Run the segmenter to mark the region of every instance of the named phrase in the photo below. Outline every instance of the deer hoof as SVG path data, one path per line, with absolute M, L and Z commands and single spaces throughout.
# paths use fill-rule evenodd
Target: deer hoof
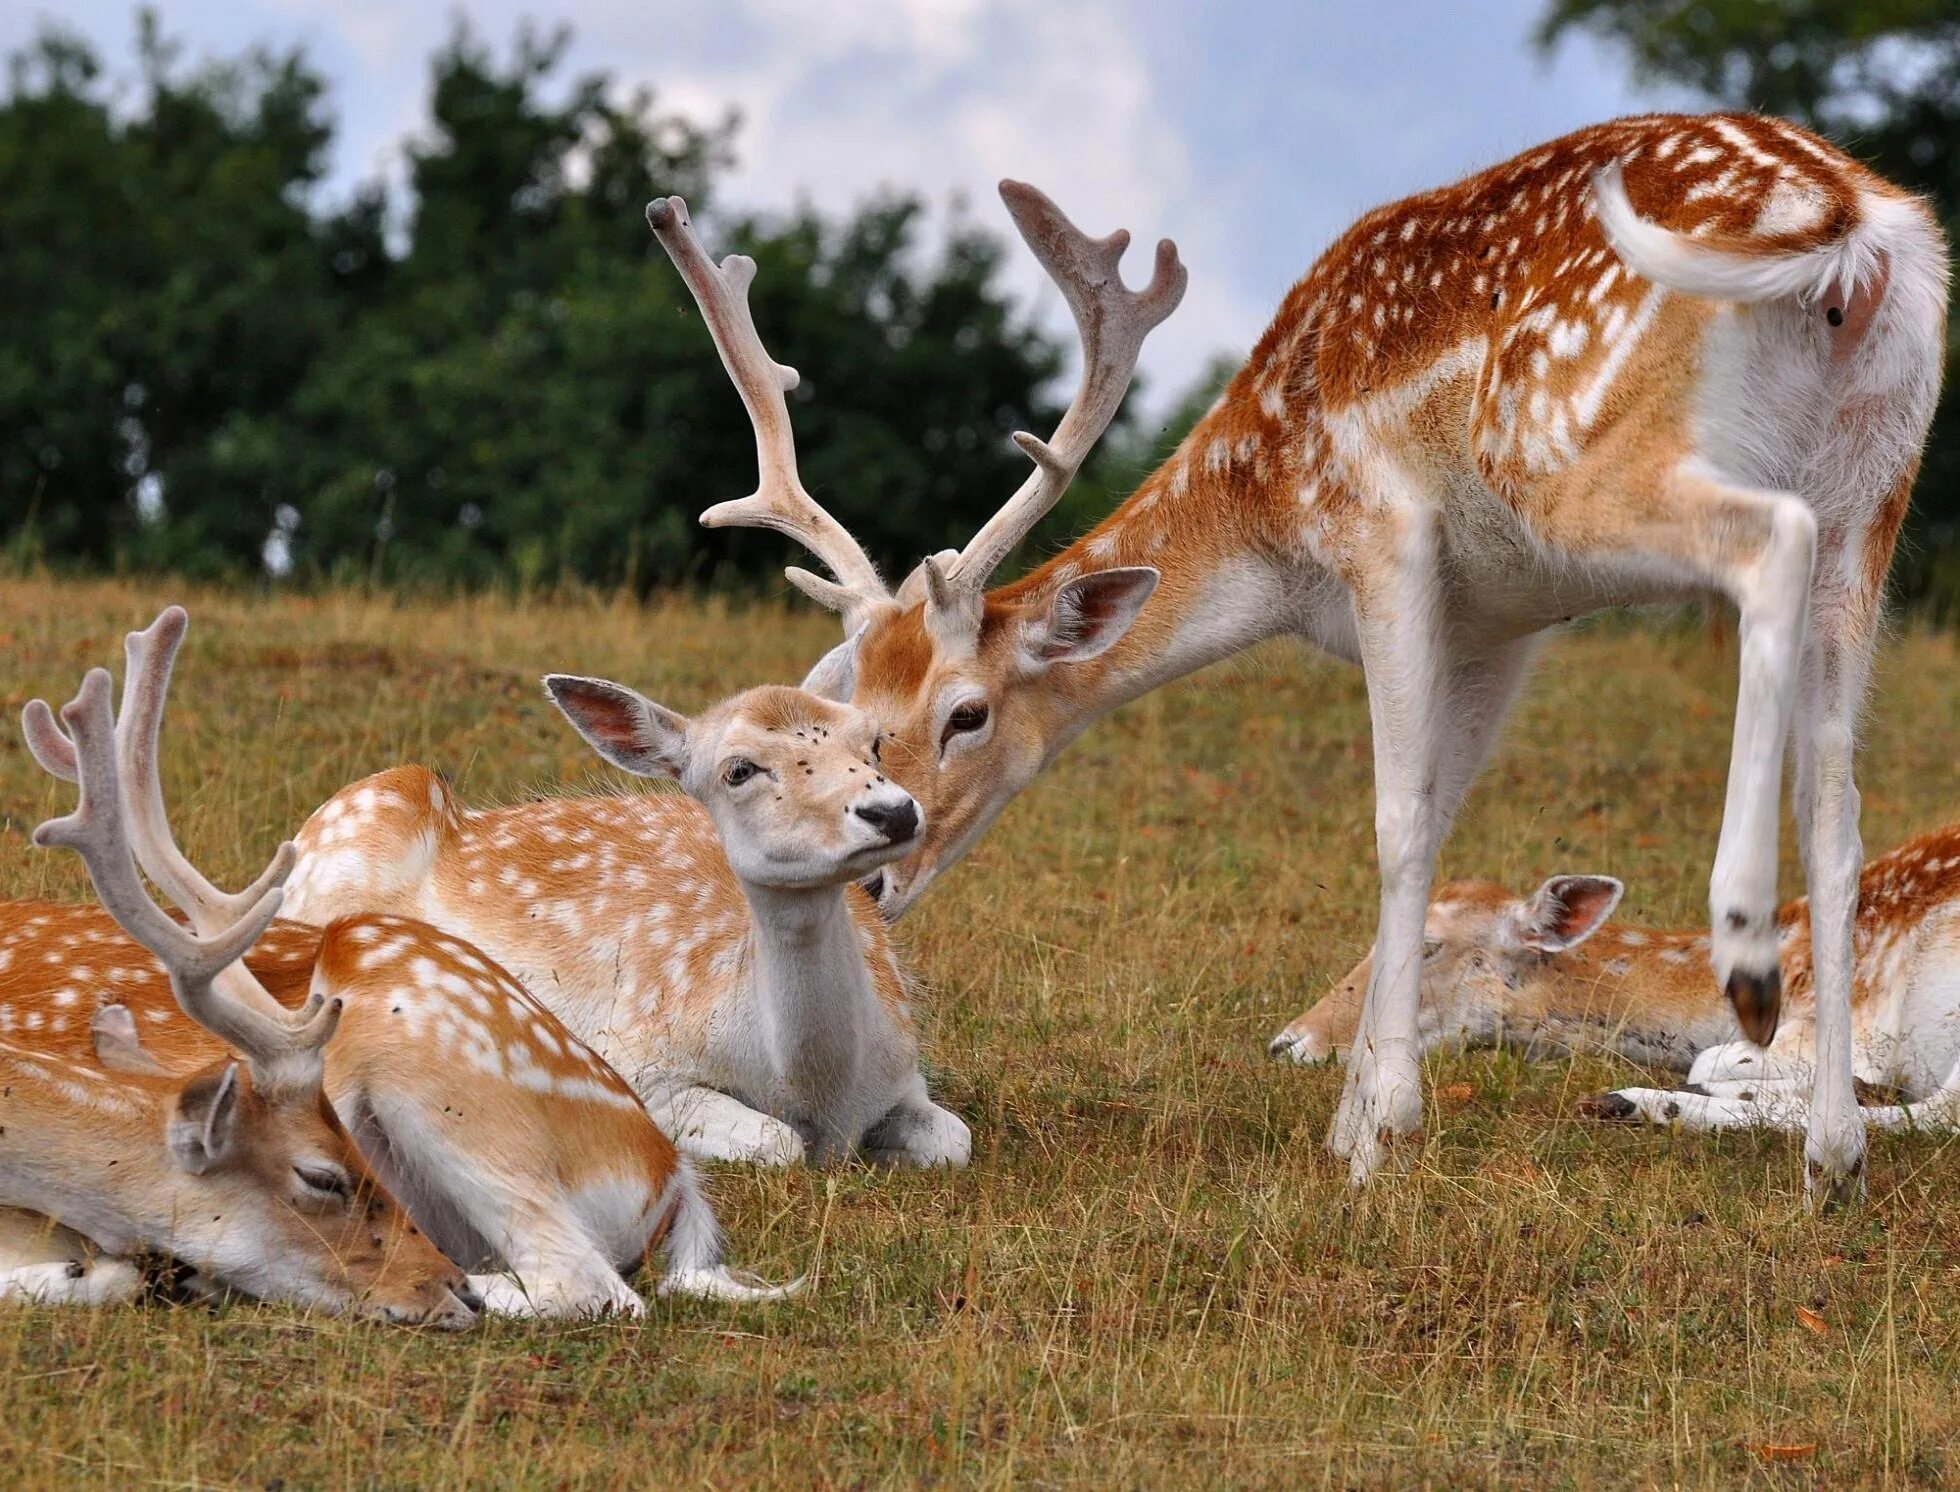
M 1617 1092 L 1609 1092 L 1581 1100 L 1578 1105 L 1578 1113 L 1583 1117 L 1596 1120 L 1619 1122 L 1634 1121 L 1639 1118 L 1639 1108 L 1632 1100 Z
M 1739 969 L 1731 973 L 1727 981 L 1726 992 L 1744 1036 L 1758 1046 L 1766 1046 L 1774 1036 L 1778 1026 L 1781 1000 L 1780 971 L 1773 965 L 1765 974 L 1757 975 Z
M 1805 1201 L 1813 1211 L 1824 1214 L 1835 1213 L 1861 1203 L 1866 1193 L 1864 1160 L 1861 1156 L 1850 1169 L 1841 1171 L 1822 1166 L 1814 1161 L 1806 1161 Z

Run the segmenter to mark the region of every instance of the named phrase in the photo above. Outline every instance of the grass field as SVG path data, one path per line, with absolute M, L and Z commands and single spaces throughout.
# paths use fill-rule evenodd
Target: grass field
M 1361 677 L 1342 666 L 1276 646 L 1151 697 L 1090 732 L 905 923 L 937 1093 L 975 1127 L 976 1164 L 962 1175 L 716 1171 L 713 1184 L 738 1262 L 776 1278 L 812 1271 L 806 1298 L 766 1310 L 657 1302 L 644 1323 L 537 1329 L 498 1322 L 453 1339 L 253 1308 L 0 1312 L 0 1477 L 20 1486 L 908 1485 L 926 1480 L 1031 1485 L 1931 1485 L 1960 1479 L 1960 1156 L 1932 1139 L 1878 1139 L 1867 1209 L 1818 1221 L 1800 1210 L 1800 1149 L 1791 1139 L 1590 1128 L 1573 1117 L 1577 1098 L 1637 1075 L 1605 1061 L 1534 1067 L 1494 1052 L 1431 1064 L 1430 1125 L 1407 1174 L 1356 1198 L 1322 1148 L 1339 1074 L 1269 1066 L 1264 1042 L 1364 948 L 1372 920 L 1370 771 Z M 167 599 L 188 601 L 194 625 L 170 715 L 167 778 L 181 835 L 210 872 L 240 880 L 326 795 L 361 773 L 408 759 L 446 768 L 477 803 L 602 780 L 534 683 L 551 666 L 616 676 L 684 709 L 746 684 L 792 678 L 834 637 L 829 621 L 768 607 L 277 600 L 26 580 L 0 592 L 0 893 L 82 897 L 78 865 L 26 842 L 65 792 L 39 778 L 11 723 L 27 696 L 67 691 Z M 1705 633 L 1610 626 L 1556 641 L 1445 856 L 1445 870 L 1529 883 L 1555 869 L 1605 870 L 1629 881 L 1631 915 L 1678 924 L 1700 918 L 1732 711 L 1733 649 Z M 1866 844 L 1877 850 L 1955 811 L 1960 662 L 1951 638 L 1907 633 L 1885 650 L 1863 764 Z

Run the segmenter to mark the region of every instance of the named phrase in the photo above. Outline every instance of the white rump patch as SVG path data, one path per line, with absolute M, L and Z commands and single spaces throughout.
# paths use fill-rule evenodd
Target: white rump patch
M 1771 191 L 1754 224 L 1755 232 L 1770 236 L 1803 232 L 1816 226 L 1823 218 L 1827 204 L 1824 194 L 1809 183 L 1795 180 L 1780 180 Z

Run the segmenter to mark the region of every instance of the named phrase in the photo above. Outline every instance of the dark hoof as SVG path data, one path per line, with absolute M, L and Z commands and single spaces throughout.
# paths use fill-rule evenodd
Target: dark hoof
M 1609 1092 L 1581 1100 L 1578 1105 L 1578 1111 L 1582 1117 L 1598 1120 L 1613 1121 L 1631 1121 L 1638 1117 L 1638 1106 L 1631 1100 L 1616 1092 Z
M 1857 1165 L 1845 1175 L 1828 1175 L 1816 1164 L 1806 1159 L 1807 1194 L 1810 1204 L 1821 1213 L 1834 1214 L 1856 1206 L 1863 1199 L 1865 1192 L 1865 1161 L 1861 1158 Z
M 1762 976 L 1738 970 L 1729 975 L 1727 994 L 1744 1037 L 1760 1046 L 1767 1046 L 1774 1036 L 1778 1027 L 1781 999 L 1780 970 L 1773 968 Z

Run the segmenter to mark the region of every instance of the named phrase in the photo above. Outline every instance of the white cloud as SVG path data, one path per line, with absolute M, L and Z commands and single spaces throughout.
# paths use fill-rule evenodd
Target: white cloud
M 568 72 L 607 71 L 626 84 L 652 83 L 667 105 L 706 119 L 740 108 L 739 167 L 723 182 L 722 201 L 743 208 L 781 208 L 801 199 L 835 214 L 888 186 L 922 194 L 938 228 L 956 197 L 983 227 L 1011 233 L 992 184 L 1010 174 L 1040 184 L 1088 231 L 1133 230 L 1132 276 L 1146 276 L 1156 238 L 1176 238 L 1191 275 L 1185 303 L 1144 348 L 1153 406 L 1175 397 L 1216 351 L 1248 348 L 1287 286 L 1355 213 L 1396 194 L 1432 184 L 1633 104 L 1618 64 L 1571 45 L 1549 69 L 1534 60 L 1525 38 L 1543 0 L 1494 0 L 1474 7 L 1253 0 L 1237 6 L 1083 0 L 562 0 L 540 17 L 540 0 L 467 0 L 465 12 L 479 36 L 502 50 L 527 16 L 575 28 Z M 303 43 L 330 78 L 341 129 L 335 187 L 399 171 L 400 148 L 427 120 L 427 60 L 451 30 L 454 0 L 169 0 L 165 25 L 197 54 L 230 53 L 251 42 Z M 125 61 L 133 31 L 129 0 L 63 0 L 61 16 Z M 1066 312 L 1027 254 L 1009 258 L 1012 281 L 1060 336 L 1071 336 Z M 16 48 L 32 30 L 25 9 L 0 3 L 0 43 Z
M 732 104 L 741 107 L 740 163 L 722 187 L 726 199 L 742 206 L 778 206 L 801 197 L 835 210 L 888 186 L 923 192 L 938 207 L 964 197 L 977 221 L 1004 234 L 1011 231 L 993 190 L 1001 176 L 1023 176 L 1045 189 L 1085 230 L 1098 234 L 1126 225 L 1138 239 L 1126 268 L 1146 278 L 1157 237 L 1175 237 L 1193 275 L 1181 310 L 1153 336 L 1143 360 L 1158 400 L 1172 396 L 1221 348 L 1249 346 L 1267 310 L 1247 303 L 1216 271 L 1224 255 L 1207 253 L 1211 224 L 1192 210 L 1194 173 L 1187 144 L 1165 120 L 1147 61 L 1109 4 L 1051 5 L 1032 0 L 873 0 L 818 10 L 780 0 L 743 0 L 736 8 L 760 44 L 724 61 L 667 51 L 645 72 L 670 104 L 708 118 Z M 1058 333 L 1073 338 L 1067 313 L 1030 258 L 1020 252 L 1008 262 L 1010 279 Z

